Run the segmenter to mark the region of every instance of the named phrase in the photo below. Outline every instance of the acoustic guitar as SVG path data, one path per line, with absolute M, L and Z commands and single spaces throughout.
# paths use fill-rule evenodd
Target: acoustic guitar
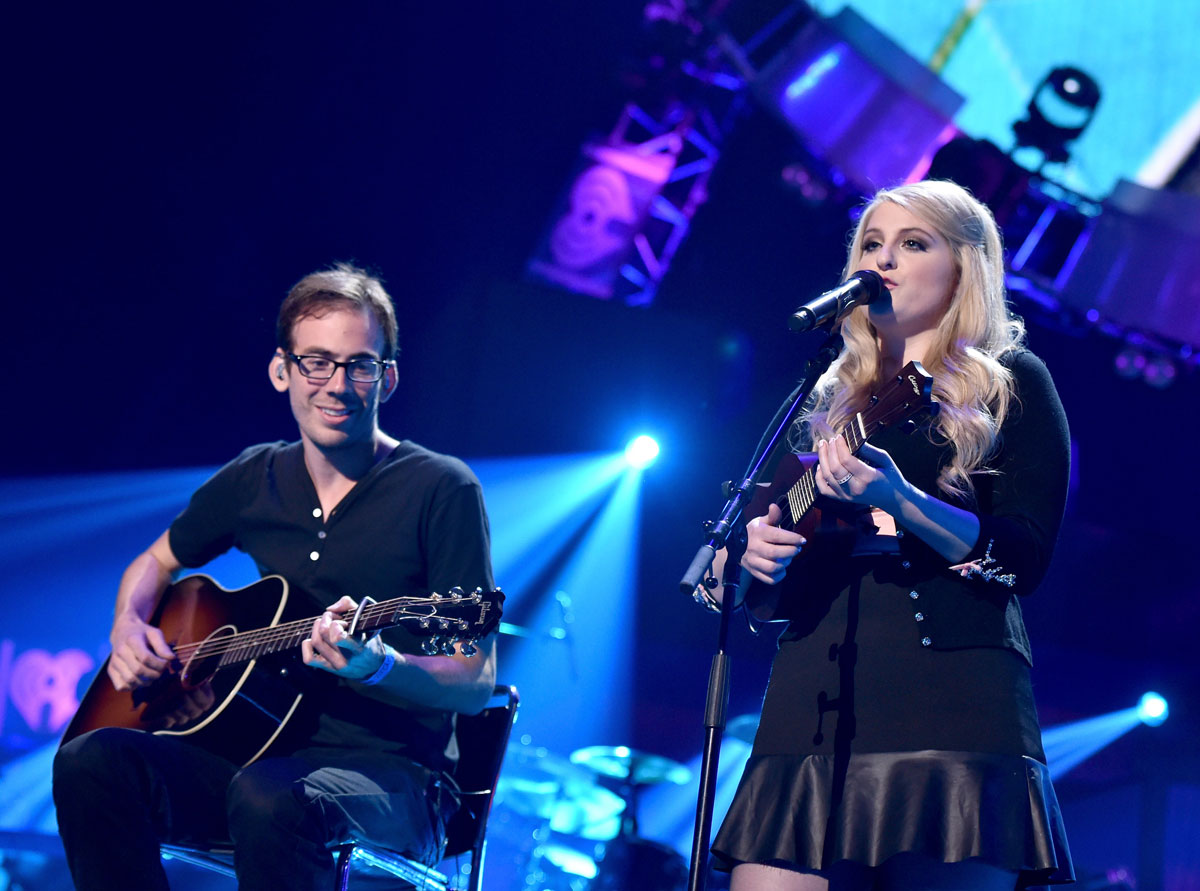
M 178 658 L 157 681 L 132 691 L 116 691 L 107 674 L 108 659 L 92 681 L 62 738 L 62 744 L 90 730 L 106 727 L 139 729 L 182 738 L 244 766 L 256 760 L 277 740 L 314 684 L 333 683 L 333 675 L 308 668 L 299 658 L 300 644 L 309 637 L 317 616 L 289 619 L 300 610 L 286 580 L 274 574 L 238 590 L 226 590 L 208 576 L 197 574 L 179 580 L 166 590 L 150 623 L 161 630 Z M 456 587 L 445 594 L 396 598 L 378 602 L 365 597 L 355 615 L 346 617 L 350 634 L 365 636 L 400 625 L 421 638 L 425 654 L 474 653 L 476 643 L 498 628 L 504 596 L 501 591 L 467 593 Z M 210 683 L 215 702 L 202 715 L 183 725 L 166 728 L 166 718 L 177 710 L 187 691 Z

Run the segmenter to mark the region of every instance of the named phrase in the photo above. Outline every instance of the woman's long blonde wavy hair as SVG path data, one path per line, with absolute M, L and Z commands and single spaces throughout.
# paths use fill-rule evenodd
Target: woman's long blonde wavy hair
M 954 445 L 953 459 L 940 471 L 938 486 L 945 494 L 970 501 L 974 494 L 970 473 L 980 471 L 997 447 L 998 433 L 1014 397 L 1012 375 L 999 358 L 1022 345 L 1024 324 L 1009 313 L 1005 292 L 1001 238 L 990 210 L 954 182 L 929 180 L 880 191 L 864 209 L 851 241 L 843 280 L 858 268 L 863 252 L 863 238 L 873 211 L 885 201 L 901 206 L 935 229 L 951 245 L 957 276 L 955 291 L 922 365 L 934 378 L 933 393 L 940 406 L 934 430 Z M 843 428 L 880 385 L 881 369 L 879 342 L 866 305 L 858 307 L 841 323 L 845 348 L 814 389 L 815 403 L 801 423 L 808 425 L 810 435 L 827 438 Z

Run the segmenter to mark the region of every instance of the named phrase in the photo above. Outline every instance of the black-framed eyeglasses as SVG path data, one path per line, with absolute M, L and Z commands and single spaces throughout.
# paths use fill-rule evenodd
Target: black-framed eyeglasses
M 375 359 L 363 358 L 343 362 L 316 355 L 299 355 L 292 353 L 286 353 L 287 358 L 294 362 L 302 375 L 311 380 L 330 380 L 339 368 L 346 368 L 347 376 L 351 381 L 362 383 L 374 383 L 382 378 L 390 362 Z

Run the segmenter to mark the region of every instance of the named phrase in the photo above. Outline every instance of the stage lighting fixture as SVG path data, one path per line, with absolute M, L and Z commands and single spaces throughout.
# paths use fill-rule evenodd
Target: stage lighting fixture
M 643 469 L 651 464 L 657 457 L 660 451 L 658 443 L 651 437 L 647 435 L 641 435 L 630 441 L 625 450 L 625 457 L 628 464 L 635 469 Z
M 1169 717 L 1169 710 L 1167 702 L 1161 695 L 1153 692 L 1147 692 L 1140 699 L 1137 708 L 1137 717 L 1148 726 L 1159 726 Z
M 1081 135 L 1088 125 L 1100 100 L 1101 92 L 1098 84 L 1090 75 L 1075 67 L 1060 67 L 1050 71 L 1038 86 L 1027 106 L 1027 117 L 1012 124 L 1017 146 L 1035 147 L 1043 153 L 1043 163 L 1066 162 L 1069 155 L 1067 144 Z

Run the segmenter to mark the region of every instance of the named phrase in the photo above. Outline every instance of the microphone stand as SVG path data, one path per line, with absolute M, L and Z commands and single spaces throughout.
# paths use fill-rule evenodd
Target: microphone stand
M 717 551 L 725 547 L 727 554 L 723 574 L 723 588 L 717 646 L 710 669 L 704 719 L 705 734 L 687 891 L 704 891 L 707 879 L 708 856 L 720 747 L 726 722 L 730 669 L 727 647 L 730 621 L 734 609 L 742 603 L 740 559 L 746 543 L 744 527 L 739 521 L 766 469 L 785 443 L 787 434 L 816 382 L 835 359 L 841 347 L 841 335 L 831 334 L 807 363 L 799 384 L 785 401 L 764 433 L 743 480 L 729 486 L 728 499 L 717 520 L 705 524 L 706 537 L 680 582 L 681 592 L 692 596 L 698 586 L 716 581 L 709 576 Z

